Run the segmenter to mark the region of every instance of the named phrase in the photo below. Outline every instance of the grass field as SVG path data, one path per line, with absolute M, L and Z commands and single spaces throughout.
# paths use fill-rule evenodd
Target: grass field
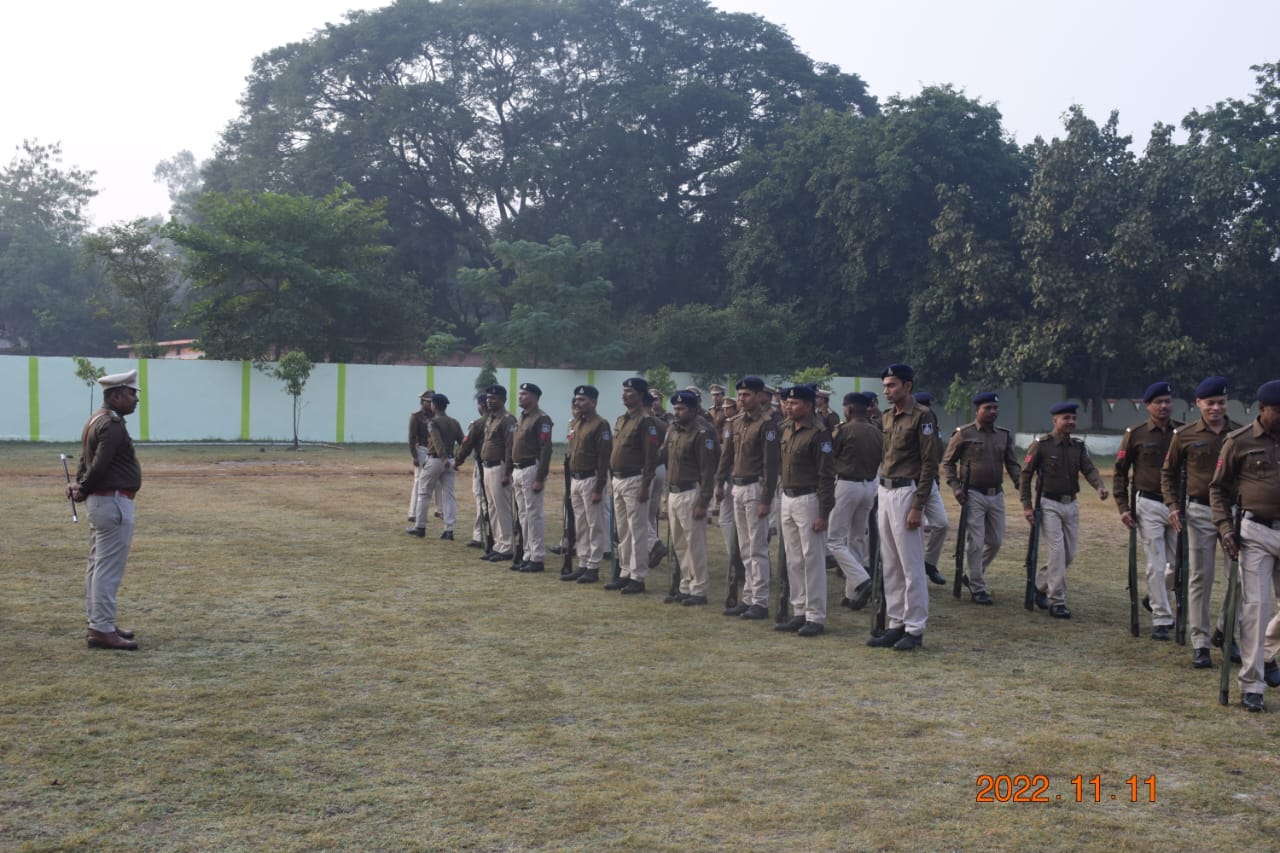
M 996 607 L 978 607 L 934 586 L 925 648 L 909 655 L 865 647 L 870 616 L 831 606 L 827 635 L 808 641 L 721 615 L 719 609 L 662 605 L 665 562 L 646 595 L 629 597 L 481 562 L 464 545 L 470 526 L 469 468 L 459 482 L 459 541 L 442 543 L 435 519 L 425 542 L 403 535 L 410 469 L 405 448 L 140 447 L 144 473 L 135 543 L 120 597 L 120 624 L 137 630 L 140 652 L 90 651 L 83 641 L 82 575 L 88 523 L 71 524 L 57 453 L 71 446 L 0 445 L 0 589 L 0 849 L 733 850 L 1169 850 L 1269 849 L 1280 827 L 1280 715 L 1243 713 L 1233 679 L 1231 708 L 1217 704 L 1217 671 L 1192 671 L 1189 648 L 1153 641 L 1128 635 L 1124 532 L 1111 502 L 1084 501 L 1081 554 L 1069 573 L 1070 622 L 1022 610 L 1024 524 L 1011 499 L 1008 540 L 990 575 Z M 975 802 L 983 775 L 1044 775 L 1047 803 Z M 715 601 L 723 598 L 726 561 L 717 530 L 710 544 Z M 549 541 L 559 537 L 561 485 L 553 475 L 547 501 Z

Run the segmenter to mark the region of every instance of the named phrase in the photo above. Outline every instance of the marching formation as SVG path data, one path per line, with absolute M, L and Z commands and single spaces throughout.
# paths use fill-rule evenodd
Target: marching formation
M 988 391 L 973 396 L 974 418 L 943 440 L 926 393 L 914 391 L 914 369 L 895 363 L 882 372 L 883 411 L 872 393 L 845 394 L 842 419 L 829 407 L 830 392 L 805 384 L 776 390 L 754 375 L 737 381 L 734 396 L 713 384 L 709 409 L 696 387 L 665 394 L 637 376 L 622 382 L 623 413 L 612 427 L 597 413 L 598 388 L 582 384 L 573 390 L 564 469 L 565 530 L 559 546 L 546 542 L 544 496 L 552 461 L 554 425 L 533 382 L 518 386 L 516 414 L 507 410 L 507 389 L 495 384 L 476 397 L 477 415 L 466 430 L 448 414 L 449 398 L 427 390 L 410 419 L 408 441 L 415 472 L 406 533 L 425 539 L 433 501 L 447 541 L 455 539 L 455 473 L 474 454 L 472 489 L 478 511 L 468 546 L 483 551 L 481 559 L 524 573 L 545 572 L 548 551 L 563 556 L 559 579 L 634 596 L 644 594 L 651 571 L 671 555 L 673 570 L 664 603 L 696 608 L 710 603 L 706 528 L 719 523 L 731 567 L 723 615 L 754 622 L 771 616 L 771 540 L 779 543 L 774 630 L 812 638 L 826 631 L 829 568 L 844 580 L 840 605 L 854 611 L 873 606 L 870 646 L 908 652 L 925 644 L 930 584 L 948 583 L 938 568 L 949 523 L 939 488 L 946 483 L 960 507 L 952 594 L 981 606 L 995 605 L 985 577 L 1005 537 L 1005 477 L 1017 487 L 1029 535 L 1024 607 L 1068 620 L 1067 573 L 1078 549 L 1080 477 L 1105 501 L 1110 495 L 1076 427 L 1076 404 L 1051 406 L 1052 431 L 1034 438 L 1019 466 L 1011 432 L 997 424 L 1000 398 Z M 1280 614 L 1272 615 L 1275 590 L 1280 588 L 1280 379 L 1257 389 L 1258 415 L 1246 426 L 1227 419 L 1228 381 L 1210 376 L 1194 391 L 1200 418 L 1188 425 L 1171 420 L 1173 389 L 1166 381 L 1152 384 L 1143 395 L 1149 418 L 1125 431 L 1110 492 L 1129 535 L 1130 631 L 1139 636 L 1139 604 L 1151 613 L 1151 639 L 1191 644 L 1193 668 L 1213 668 L 1212 646 L 1237 663 L 1243 708 L 1263 711 L 1265 686 L 1280 686 Z M 115 625 L 115 604 L 134 530 L 134 499 L 143 478 L 124 419 L 138 407 L 137 372 L 102 377 L 103 405 L 85 424 L 76 478 L 67 473 L 66 497 L 88 505 L 90 544 L 86 573 L 87 644 L 93 648 L 135 650 L 134 634 Z M 1220 543 L 1226 562 L 1227 594 L 1217 615 L 1209 608 Z M 1138 601 L 1138 538 L 1145 556 L 1145 595 Z M 1227 704 L 1230 666 L 1221 666 L 1220 698 Z M 658 534 L 664 505 L 670 546 Z
M 696 608 L 710 604 L 706 528 L 719 523 L 730 565 L 724 616 L 763 621 L 771 616 L 772 541 L 779 543 L 774 630 L 815 638 L 826 631 L 829 568 L 844 580 L 840 605 L 854 611 L 873 606 L 870 646 L 908 652 L 924 645 L 931 583 L 948 584 L 938 567 L 950 525 L 940 490 L 945 483 L 961 508 L 952 594 L 984 607 L 996 604 L 985 577 L 1005 538 L 1005 477 L 1016 489 L 1030 530 L 1024 607 L 1068 620 L 1067 574 L 1078 549 L 1080 478 L 1104 501 L 1113 496 L 1121 523 L 1130 530 L 1130 630 L 1139 636 L 1138 539 L 1147 565 L 1141 606 L 1151 613 L 1151 640 L 1191 642 L 1193 668 L 1213 668 L 1213 645 L 1240 662 L 1239 684 L 1246 710 L 1263 710 L 1264 685 L 1280 686 L 1280 614 L 1273 618 L 1271 586 L 1280 576 L 1280 379 L 1258 388 L 1259 416 L 1247 427 L 1226 419 L 1227 380 L 1211 376 L 1195 389 L 1199 419 L 1189 426 L 1171 420 L 1173 389 L 1167 382 L 1154 383 L 1143 396 L 1149 418 L 1125 431 L 1109 491 L 1076 429 L 1076 403 L 1051 406 L 1053 430 L 1034 439 L 1019 465 L 1012 432 L 998 425 L 999 397 L 991 391 L 973 396 L 974 420 L 941 437 L 929 393 L 914 391 L 914 369 L 895 363 L 882 372 L 883 411 L 872 393 L 845 394 L 842 418 L 830 409 L 831 392 L 805 384 L 776 390 L 754 375 L 737 381 L 734 396 L 712 384 L 709 408 L 695 387 L 666 394 L 636 376 L 621 383 L 624 412 L 612 427 L 596 412 L 600 390 L 587 384 L 574 389 L 567 437 L 564 537 L 547 548 L 543 496 L 551 461 L 553 426 L 533 382 L 518 386 L 517 415 L 507 411 L 507 389 L 495 384 L 476 397 L 478 416 L 465 432 L 445 413 L 449 400 L 428 390 L 410 421 L 409 441 L 416 468 L 408 534 L 425 537 L 426 509 L 435 498 L 448 540 L 456 518 L 452 473 L 473 453 L 478 461 L 472 481 L 477 510 L 470 546 L 515 572 L 544 572 L 547 551 L 563 556 L 559 580 L 637 596 L 670 551 L 673 569 L 664 603 Z M 1209 607 L 1218 542 L 1228 558 L 1228 595 L 1215 619 Z M 658 534 L 665 511 L 670 549 Z M 611 557 L 612 574 L 601 578 L 601 566 Z M 1230 669 L 1222 667 L 1223 703 Z

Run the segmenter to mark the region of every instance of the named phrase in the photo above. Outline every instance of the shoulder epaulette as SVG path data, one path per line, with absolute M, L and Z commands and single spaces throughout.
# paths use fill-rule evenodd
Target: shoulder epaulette
M 1070 439 L 1071 442 L 1079 446 L 1085 446 L 1085 442 L 1083 438 L 1080 438 L 1075 436 L 1071 436 Z
M 1252 428 L 1252 424 L 1247 424 L 1228 433 L 1227 437 L 1230 438 L 1244 434 Z

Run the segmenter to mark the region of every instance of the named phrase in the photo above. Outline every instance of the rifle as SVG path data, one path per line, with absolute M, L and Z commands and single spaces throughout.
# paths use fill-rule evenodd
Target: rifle
M 513 567 L 518 567 L 524 562 L 525 550 L 525 539 L 519 516 L 519 502 L 516 497 L 516 490 L 514 480 L 511 496 L 513 532 Z
M 874 500 L 868 520 L 868 560 L 872 568 L 872 606 L 871 637 L 881 637 L 886 631 L 887 605 L 883 583 L 883 567 L 880 550 L 878 527 L 878 497 Z
M 789 603 L 790 589 L 786 550 L 781 518 L 780 517 L 778 535 L 778 557 L 780 569 L 779 588 L 779 599 L 775 621 L 780 624 L 788 621 L 790 617 L 790 607 Z
M 478 455 L 475 461 L 475 472 L 474 476 L 478 476 L 480 480 L 480 506 L 482 534 L 484 538 L 484 556 L 489 556 L 493 553 L 494 541 L 487 490 L 485 483 L 483 464 Z
M 1140 635 L 1138 607 L 1137 570 L 1137 551 L 1138 523 L 1136 507 L 1137 488 L 1132 480 L 1128 483 L 1130 487 L 1129 500 L 1129 512 L 1134 525 L 1129 534 L 1128 555 L 1128 585 L 1130 604 L 1130 631 L 1132 636 L 1136 638 Z
M 1176 604 L 1175 619 L 1175 640 L 1180 645 L 1186 646 L 1187 636 L 1189 579 L 1188 540 L 1188 527 L 1186 522 L 1187 502 L 1187 473 L 1185 461 L 1180 470 L 1179 481 L 1179 513 L 1182 520 L 1181 530 L 1178 534 L 1174 563 L 1174 572 Z
M 71 486 L 71 479 L 67 462 L 68 456 L 64 453 L 60 454 L 67 485 Z M 78 517 L 74 499 L 68 495 L 73 521 L 73 523 L 78 523 Z
M 1038 567 L 1038 557 L 1039 539 L 1043 518 L 1042 502 L 1043 486 L 1043 474 L 1037 469 L 1036 474 L 1036 483 L 1035 498 L 1033 506 L 1033 523 L 1029 538 L 1025 567 L 1026 571 L 1026 587 L 1024 597 L 1024 608 L 1029 611 L 1034 611 L 1037 593 L 1036 578 Z
M 1219 694 L 1220 705 L 1229 705 L 1231 657 L 1231 649 L 1235 641 L 1236 618 L 1241 596 L 1239 564 L 1240 532 L 1243 512 L 1238 502 L 1232 507 L 1233 519 L 1233 528 L 1237 550 L 1237 557 L 1229 560 L 1227 567 L 1227 588 L 1224 618 L 1223 659 L 1220 671 Z
M 668 593 L 669 597 L 679 595 L 681 579 L 681 574 L 678 556 L 672 548 L 671 514 L 670 509 L 668 513 L 667 536 L 666 544 L 668 553 L 671 555 L 672 567 L 672 574 Z M 695 524 L 700 520 L 694 519 Z
M 745 581 L 745 564 L 741 555 L 740 545 L 735 521 L 731 520 L 729 527 L 729 546 L 730 554 L 728 584 L 728 589 L 725 601 L 725 609 L 737 607 L 739 600 L 739 593 Z M 732 498 L 728 502 L 732 513 Z
M 617 545 L 617 535 L 615 511 L 616 507 L 613 500 L 611 487 L 608 503 L 610 526 L 610 548 L 609 552 L 611 555 L 611 581 L 617 581 L 620 576 L 620 563 Z
M 964 569 L 965 552 L 967 543 L 967 527 L 970 510 L 968 489 L 971 475 L 971 465 L 966 462 L 963 483 L 965 500 L 961 508 L 955 550 L 955 562 L 956 566 L 953 585 L 953 597 L 958 600 L 961 598 L 961 590 L 965 580 Z
M 569 458 L 566 453 L 564 464 L 564 497 L 562 503 L 564 514 L 564 521 L 563 525 L 565 541 L 563 551 L 563 560 L 560 574 L 564 576 L 572 573 L 572 565 L 576 542 L 576 519 L 573 511 L 571 489 L 571 476 Z

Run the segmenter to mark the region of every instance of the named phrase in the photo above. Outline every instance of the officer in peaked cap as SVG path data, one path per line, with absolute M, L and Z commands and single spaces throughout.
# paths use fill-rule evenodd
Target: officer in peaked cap
M 607 590 L 616 590 L 629 595 L 644 593 L 651 547 L 648 515 L 655 470 L 657 466 L 660 439 L 658 422 L 650 413 L 647 398 L 649 387 L 647 381 L 640 377 L 631 377 L 622 383 L 622 401 L 626 410 L 615 422 L 610 463 L 615 522 L 618 534 L 615 556 L 619 569 L 619 576 L 603 586 Z

